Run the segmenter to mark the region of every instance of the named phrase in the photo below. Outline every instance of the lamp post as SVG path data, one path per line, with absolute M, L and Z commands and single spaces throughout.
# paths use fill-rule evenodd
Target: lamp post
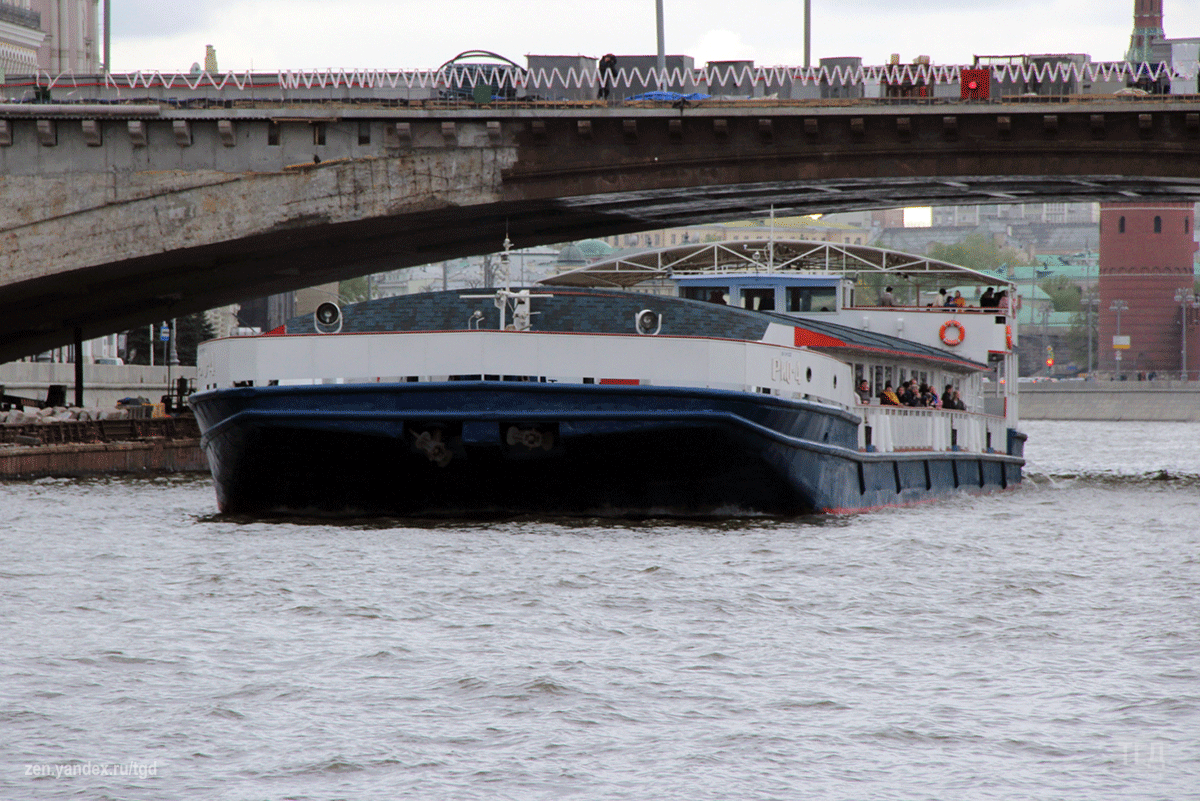
M 1186 382 L 1189 378 L 1187 358 L 1187 344 L 1188 310 L 1200 307 L 1200 301 L 1191 289 L 1178 289 L 1175 294 L 1175 301 L 1181 305 L 1181 380 Z
M 665 75 L 666 69 L 665 51 L 664 18 L 663 0 L 656 0 L 657 30 L 657 65 L 659 73 L 659 90 L 664 92 L 667 91 L 667 84 Z
M 1109 310 L 1116 312 L 1117 318 L 1117 333 L 1114 339 L 1114 346 L 1116 367 L 1116 371 L 1119 375 L 1121 368 L 1121 358 L 1122 360 L 1121 348 L 1117 347 L 1117 339 L 1121 337 L 1121 315 L 1122 311 L 1127 311 L 1129 307 L 1126 301 L 1118 299 L 1112 301 Z
M 811 67 L 811 0 L 805 0 L 804 5 L 804 67 Z
M 1097 309 L 1099 303 L 1099 299 L 1093 295 L 1089 295 L 1082 300 L 1086 310 L 1085 322 L 1087 334 L 1087 360 L 1086 371 L 1090 377 L 1092 372 L 1093 356 L 1093 340 L 1092 317 L 1093 311 Z

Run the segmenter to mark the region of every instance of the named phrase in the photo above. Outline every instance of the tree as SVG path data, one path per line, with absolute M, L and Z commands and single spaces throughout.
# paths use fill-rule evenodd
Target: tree
M 344 280 L 339 283 L 338 292 L 341 302 L 346 303 L 355 303 L 364 301 L 369 299 L 369 285 L 367 276 L 361 276 L 355 278 Z
M 1070 328 L 1064 338 L 1073 360 L 1078 365 L 1083 366 L 1084 371 L 1088 371 L 1089 341 L 1089 326 L 1090 330 L 1091 358 L 1094 363 L 1099 352 L 1099 330 L 1098 293 L 1094 290 L 1086 296 L 1077 296 L 1075 312 L 1071 317 Z M 1088 313 L 1087 304 L 1091 300 L 1092 312 Z
M 215 334 L 211 325 L 203 313 L 197 313 L 176 319 L 176 351 L 181 365 L 194 366 L 196 362 L 197 347 L 200 342 L 213 338 Z M 141 326 L 126 332 L 126 352 L 125 361 L 130 364 L 149 365 L 149 350 L 147 346 L 150 338 L 149 326 Z M 155 365 L 163 364 L 163 343 L 159 338 L 159 329 L 163 323 L 154 323 L 154 331 Z
M 1081 308 L 1081 301 L 1082 289 L 1066 277 L 1059 276 L 1043 280 L 1037 285 L 1050 297 L 1054 312 L 1078 312 Z
M 1019 251 L 1010 247 L 1001 247 L 993 238 L 977 233 L 973 233 L 956 243 L 949 245 L 936 242 L 930 245 L 927 253 L 931 258 L 983 272 L 994 272 L 1004 266 L 1024 266 L 1032 263 Z

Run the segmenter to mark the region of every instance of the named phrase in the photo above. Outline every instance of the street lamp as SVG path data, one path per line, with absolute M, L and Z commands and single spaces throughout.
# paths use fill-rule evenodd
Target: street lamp
M 657 37 L 657 65 L 659 73 L 659 90 L 665 92 L 668 88 L 665 75 L 666 71 L 664 25 L 664 17 L 663 0 L 656 0 L 656 7 Z
M 1122 311 L 1127 311 L 1129 307 L 1126 301 L 1118 299 L 1112 301 L 1109 310 L 1116 312 L 1117 318 L 1117 333 L 1114 339 L 1114 344 L 1116 367 L 1116 371 L 1119 377 L 1121 367 L 1122 354 L 1117 341 L 1121 336 L 1121 315 Z M 1128 347 L 1125 343 L 1121 342 L 1122 347 Z
M 1187 344 L 1188 310 L 1200 307 L 1200 301 L 1191 289 L 1180 289 L 1176 291 L 1174 299 L 1181 307 L 1181 379 L 1186 382 L 1189 377 L 1187 359 Z
M 1092 317 L 1093 311 L 1098 309 L 1099 299 L 1093 295 L 1088 295 L 1082 299 L 1086 312 L 1087 350 L 1087 364 L 1086 371 L 1090 377 L 1092 372 L 1093 356 L 1093 338 Z

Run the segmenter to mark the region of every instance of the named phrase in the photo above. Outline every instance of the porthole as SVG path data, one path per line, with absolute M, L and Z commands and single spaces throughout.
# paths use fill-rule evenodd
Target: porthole
M 811 367 L 806 369 L 806 380 L 807 382 L 811 382 L 812 378 L 812 372 Z

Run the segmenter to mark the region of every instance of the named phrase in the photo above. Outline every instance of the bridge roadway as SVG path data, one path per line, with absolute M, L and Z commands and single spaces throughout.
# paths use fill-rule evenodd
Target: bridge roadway
M 191 107 L 163 102 L 0 104 L 0 362 L 99 335 L 256 296 L 347 277 L 498 250 L 506 235 L 519 247 L 763 214 L 772 204 L 778 213 L 809 213 L 934 204 L 1018 203 L 1025 201 L 1200 201 L 1200 96 L 1138 97 L 1088 96 L 1020 102 L 869 102 L 708 101 L 678 106 L 665 103 L 528 102 L 454 105 L 365 102 L 217 102 Z

